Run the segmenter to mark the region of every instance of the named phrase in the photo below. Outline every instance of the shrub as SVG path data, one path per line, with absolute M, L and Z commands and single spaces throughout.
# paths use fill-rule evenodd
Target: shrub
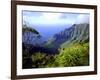
M 82 66 L 90 64 L 89 63 L 89 53 L 88 55 L 89 51 L 88 44 L 82 44 L 84 45 L 76 44 L 74 45 L 69 47 L 61 48 L 60 53 L 57 57 L 56 56 L 55 62 L 57 66 L 62 66 L 60 67 L 67 66 L 65 67 L 70 66 Z
M 39 68 L 39 67 L 43 67 L 45 63 L 45 59 L 44 61 L 45 57 L 45 54 L 44 53 L 36 52 L 38 53 L 35 53 L 31 56 L 32 60 L 32 67 Z

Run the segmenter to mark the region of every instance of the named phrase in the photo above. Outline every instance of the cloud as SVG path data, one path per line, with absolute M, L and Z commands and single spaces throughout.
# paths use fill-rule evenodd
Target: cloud
M 83 23 L 89 23 L 90 19 L 90 16 L 87 14 L 80 14 L 77 18 L 76 20 L 76 24 Z
M 60 13 L 46 12 L 34 12 L 30 11 L 32 12 L 27 11 L 23 11 L 23 24 L 25 24 L 25 23 L 29 25 L 29 26 L 34 25 L 39 26 L 37 25 L 47 26 L 45 27 L 50 27 L 50 24 L 53 28 L 52 24 L 53 25 L 59 26 L 58 25 L 60 26 L 61 25 L 66 25 L 70 24 L 70 25 L 74 24 L 85 23 L 89 23 L 89 15 L 87 14 L 80 14 L 66 13 Z
M 42 18 L 52 21 L 53 20 L 59 19 L 62 15 L 62 13 L 43 13 L 42 16 Z

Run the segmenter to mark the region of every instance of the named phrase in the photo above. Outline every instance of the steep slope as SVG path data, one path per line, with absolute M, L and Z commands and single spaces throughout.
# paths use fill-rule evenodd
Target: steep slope
M 75 26 L 74 34 L 72 38 L 68 41 L 66 41 L 60 46 L 62 47 L 66 46 L 71 43 L 71 44 L 74 43 L 85 43 L 89 42 L 89 24 L 79 24 Z
M 75 24 L 71 26 L 71 27 L 64 30 L 59 33 L 55 34 L 51 39 L 49 39 L 45 46 L 48 47 L 52 47 L 56 48 L 60 47 L 61 43 L 63 46 L 63 42 L 65 46 L 66 45 L 69 43 L 76 42 L 88 42 L 89 40 L 89 24 L 83 23 L 85 24 Z
M 41 40 L 41 36 L 38 31 L 31 27 L 27 27 L 25 24 L 22 28 L 22 43 L 26 44 L 39 45 L 42 43 Z

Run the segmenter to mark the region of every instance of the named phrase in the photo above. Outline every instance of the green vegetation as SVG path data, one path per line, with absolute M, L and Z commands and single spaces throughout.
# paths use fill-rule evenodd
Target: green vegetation
M 84 43 L 86 44 L 75 44 L 72 46 L 66 48 L 65 46 L 65 48 L 61 48 L 60 50 L 60 54 L 57 56 L 55 60 L 56 64 L 62 67 L 65 66 L 82 66 L 89 65 L 89 58 L 88 60 L 89 56 L 89 47 L 88 43 Z
M 38 53 L 33 53 L 31 57 L 30 57 L 32 61 L 32 63 L 31 67 L 36 68 L 52 67 L 62 67 L 77 66 L 88 66 L 89 64 L 89 43 L 80 43 L 82 44 L 78 43 L 74 43 L 76 44 L 71 44 L 70 46 L 66 47 L 65 46 L 60 48 L 59 50 L 59 54 L 53 55 L 46 55 L 46 53 L 36 52 Z
M 23 33 L 28 32 L 32 32 L 36 34 L 39 34 L 39 32 L 35 30 L 35 29 L 30 27 L 25 24 L 24 26 L 23 24 L 22 31 Z
M 63 31 L 61 31 L 61 32 L 54 35 L 53 36 L 53 37 L 48 40 L 41 45 L 42 44 L 38 45 L 39 44 L 35 45 L 30 45 L 29 43 L 27 44 L 25 43 L 29 41 L 29 37 L 28 37 L 29 35 L 25 36 L 27 37 L 27 41 L 24 43 L 23 44 L 23 68 L 40 68 L 61 67 L 65 67 L 82 66 L 88 66 L 89 64 L 89 24 L 76 24 L 74 25 L 68 29 L 66 29 Z M 31 33 L 29 32 L 35 33 L 33 34 L 37 36 L 32 38 L 35 38 L 34 39 L 36 38 L 37 40 L 41 37 L 38 31 L 37 32 L 34 28 L 28 27 L 26 26 L 28 25 L 23 25 L 23 26 L 22 30 L 23 34 L 28 32 Z M 31 43 L 35 43 L 35 40 L 34 41 Z M 32 37 L 31 36 L 30 42 L 31 41 Z
M 23 33 L 28 31 L 32 32 L 36 34 L 38 34 L 40 33 L 35 30 L 35 29 L 28 27 L 24 27 L 26 28 L 22 28 L 22 31 Z
M 51 66 L 54 61 L 54 56 L 52 55 L 46 55 L 45 53 L 41 53 L 39 52 L 37 53 L 36 53 L 31 56 L 32 60 L 32 67 L 40 68 L 49 67 L 51 67 L 49 66 L 53 67 Z
M 45 54 L 39 52 L 37 53 L 36 53 L 31 56 L 32 60 L 32 67 L 43 67 L 45 63 L 45 59 L 44 61 L 45 58 Z

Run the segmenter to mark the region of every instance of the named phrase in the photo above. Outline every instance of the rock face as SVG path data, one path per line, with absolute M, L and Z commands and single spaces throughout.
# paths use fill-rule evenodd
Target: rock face
M 47 48 L 44 46 L 45 42 L 42 38 L 42 37 L 39 33 L 39 31 L 38 33 L 35 29 L 31 28 L 27 28 L 29 27 L 25 28 L 22 29 L 24 29 L 22 35 L 22 41 L 23 55 L 25 56 L 27 54 L 31 56 L 33 53 L 39 52 L 49 54 L 53 54 L 57 53 L 57 50 L 56 50 L 52 48 Z
M 29 32 L 24 32 L 23 36 L 22 37 L 22 41 L 23 43 L 36 45 L 37 43 L 37 45 L 40 44 L 40 36 L 39 35 L 28 31 Z
M 23 27 L 22 30 L 22 43 L 30 45 L 28 44 L 30 44 L 34 46 L 37 46 L 40 45 L 38 46 L 42 45 L 43 42 L 41 36 L 38 31 L 37 32 L 34 28 L 28 27 Z
M 67 28 L 60 32 L 52 36 L 52 38 L 48 39 L 50 40 L 44 41 L 42 37 L 39 33 L 39 32 L 32 28 L 33 29 L 29 28 L 23 28 L 22 42 L 25 44 L 30 44 L 34 46 L 40 46 L 50 48 L 56 48 L 56 49 L 62 45 L 64 43 L 68 44 L 66 43 L 79 42 L 88 42 L 89 40 L 89 24 L 86 23 L 82 24 L 75 24 L 68 28 Z
M 89 41 L 89 24 L 85 23 L 83 24 L 75 24 L 71 26 L 71 27 L 64 30 L 56 34 L 50 39 L 47 41 L 46 46 L 52 47 L 51 46 L 55 48 L 57 48 L 62 44 L 66 42 L 66 43 L 77 42 L 82 42 Z

